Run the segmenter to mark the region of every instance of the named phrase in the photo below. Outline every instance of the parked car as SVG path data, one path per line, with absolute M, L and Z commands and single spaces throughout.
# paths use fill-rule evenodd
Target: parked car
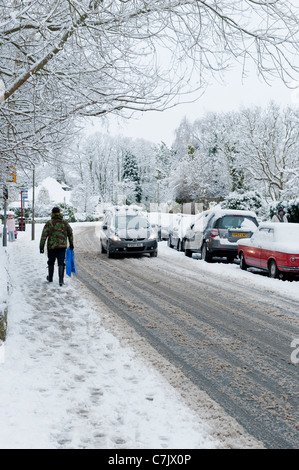
M 240 260 L 240 268 L 245 270 L 249 267 L 256 267 L 268 272 L 271 278 L 283 277 L 283 273 L 294 274 L 299 274 L 299 224 L 285 223 L 261 223 L 258 229 L 250 239 L 238 240 L 238 252 Z
M 199 215 L 195 221 L 186 232 L 184 241 L 185 255 L 192 256 L 192 253 L 201 253 L 202 259 L 208 262 L 214 257 L 226 257 L 229 262 L 233 262 L 238 254 L 238 248 L 237 241 L 241 238 L 250 238 L 257 228 L 258 224 L 257 218 L 255 213 L 251 211 L 237 210 L 214 209 L 206 211 Z
M 184 239 L 186 231 L 192 221 L 195 217 L 194 215 L 184 214 L 180 213 L 176 215 L 173 226 L 169 231 L 168 246 L 176 249 L 179 251 L 184 251 Z
M 172 218 L 173 214 L 171 214 L 163 212 L 152 212 L 152 211 L 148 213 L 148 219 L 153 230 L 156 230 L 158 234 L 158 240 L 161 241 L 166 241 L 169 239 L 169 235 L 170 227 L 172 224 Z
M 101 249 L 103 253 L 107 253 L 108 257 L 110 258 L 116 255 L 143 254 L 147 253 L 156 258 L 158 251 L 157 233 L 152 231 L 150 224 L 145 214 L 138 210 L 130 208 L 130 206 L 124 207 L 116 207 L 115 209 L 107 211 L 105 215 L 100 233 L 100 239 Z

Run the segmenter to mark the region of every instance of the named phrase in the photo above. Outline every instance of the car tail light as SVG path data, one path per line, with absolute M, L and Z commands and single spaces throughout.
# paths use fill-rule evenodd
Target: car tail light
M 213 228 L 215 229 L 211 229 L 210 234 L 211 238 L 216 238 L 214 237 L 220 236 L 220 233 L 218 228 Z

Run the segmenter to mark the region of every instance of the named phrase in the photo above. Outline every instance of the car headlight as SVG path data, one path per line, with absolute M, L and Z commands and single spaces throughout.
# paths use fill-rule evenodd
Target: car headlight
M 110 237 L 112 241 L 117 242 L 121 241 L 121 238 L 120 237 L 116 235 L 113 235 Z
M 155 233 L 151 233 L 148 238 L 148 240 L 155 240 L 157 238 L 157 234 Z

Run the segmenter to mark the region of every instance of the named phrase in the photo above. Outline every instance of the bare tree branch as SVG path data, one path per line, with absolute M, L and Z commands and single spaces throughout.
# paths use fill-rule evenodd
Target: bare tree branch
M 70 120 L 87 116 L 102 116 L 108 113 L 122 114 L 136 110 L 163 109 L 174 105 L 182 96 L 196 88 L 202 93 L 212 77 L 218 77 L 235 62 L 242 63 L 245 75 L 248 61 L 254 62 L 258 75 L 269 81 L 273 75 L 278 76 L 288 85 L 298 79 L 299 65 L 296 61 L 299 47 L 298 9 L 294 1 L 222 0 L 92 0 L 33 0 L 29 2 L 18 0 L 0 0 L 0 50 L 1 76 L 5 82 L 5 92 L 0 98 L 0 127 L 2 147 L 0 158 L 25 159 L 33 153 L 41 153 L 44 159 L 47 152 L 58 147 L 70 128 Z M 16 145 L 15 141 L 23 142 L 24 150 L 20 151 L 21 145 Z

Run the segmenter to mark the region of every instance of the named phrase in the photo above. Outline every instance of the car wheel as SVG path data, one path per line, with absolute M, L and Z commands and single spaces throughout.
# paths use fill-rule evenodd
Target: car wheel
M 189 249 L 185 249 L 185 256 L 190 257 L 191 259 L 192 255 L 192 251 Z
M 150 253 L 150 257 L 157 257 L 158 253 L 157 251 Z
M 213 259 L 212 258 L 210 254 L 207 249 L 207 245 L 205 242 L 202 247 L 201 254 L 202 261 L 203 260 L 207 262 L 209 262 Z
M 104 247 L 102 242 L 101 245 L 101 253 L 106 253 L 107 251 Z
M 268 269 L 269 273 L 269 277 L 272 278 L 278 278 L 279 276 L 279 271 L 277 267 L 276 262 L 274 260 L 270 260 Z
M 243 270 L 247 270 L 247 266 L 248 267 L 245 261 L 243 252 L 241 252 L 240 255 L 240 268 Z
M 167 243 L 170 248 L 173 248 L 173 246 L 171 242 L 171 236 L 169 236 L 168 243 Z
M 108 258 L 113 258 L 114 256 L 113 252 L 112 254 L 109 248 L 109 242 L 107 245 L 107 250 L 106 250 Z

